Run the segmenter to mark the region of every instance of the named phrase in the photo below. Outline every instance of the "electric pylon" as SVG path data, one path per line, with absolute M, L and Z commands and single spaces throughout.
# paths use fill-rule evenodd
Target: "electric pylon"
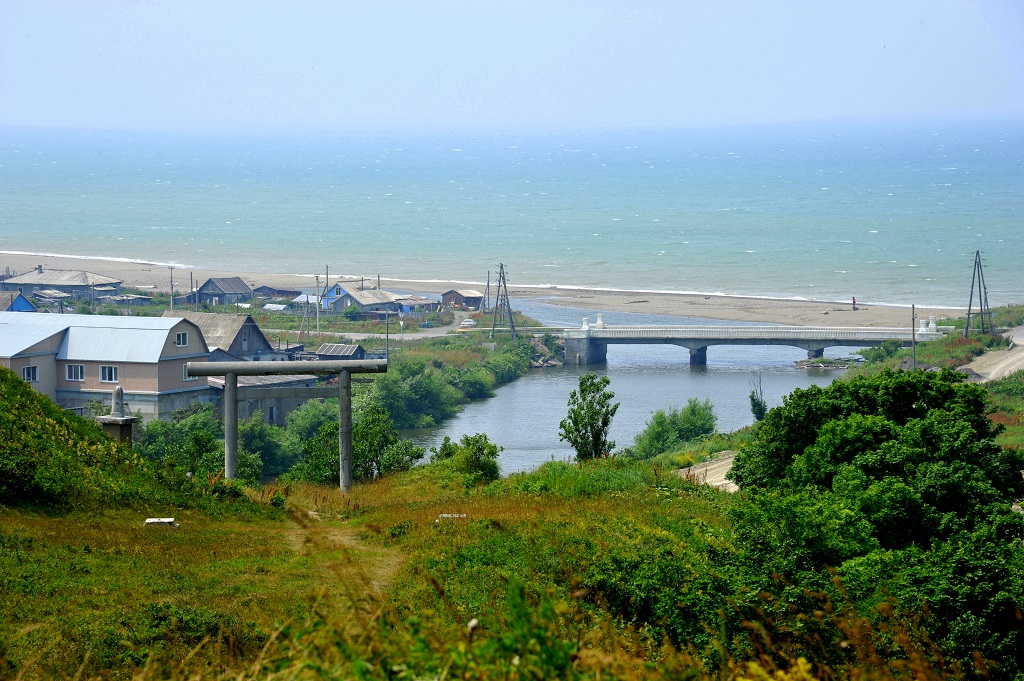
M 980 251 L 976 251 L 972 279 L 971 291 L 964 332 L 964 337 L 968 337 L 971 327 L 972 317 L 978 317 L 980 330 L 983 333 L 995 334 L 993 319 L 987 296 L 987 287 L 985 283 Z M 978 291 L 978 312 L 973 312 L 973 306 L 976 286 Z
M 493 339 L 500 320 L 501 326 L 506 327 L 506 321 L 512 338 L 517 340 L 517 335 L 507 289 L 507 282 L 503 264 L 499 263 L 499 273 L 497 285 L 496 298 L 493 313 L 492 326 L 490 337 Z

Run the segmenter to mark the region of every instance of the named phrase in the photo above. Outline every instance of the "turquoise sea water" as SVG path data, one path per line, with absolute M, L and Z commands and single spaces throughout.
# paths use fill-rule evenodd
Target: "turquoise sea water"
M 0 250 L 97 256 L 192 265 L 198 268 L 313 274 L 327 267 L 339 274 L 481 282 L 503 261 L 513 284 L 552 284 L 647 290 L 690 291 L 906 304 L 966 306 L 975 250 L 982 251 L 991 304 L 1024 301 L 1019 265 L 1024 249 L 1024 123 L 899 126 L 796 126 L 750 129 L 518 137 L 368 138 L 281 136 L 246 137 L 69 131 L 0 130 Z

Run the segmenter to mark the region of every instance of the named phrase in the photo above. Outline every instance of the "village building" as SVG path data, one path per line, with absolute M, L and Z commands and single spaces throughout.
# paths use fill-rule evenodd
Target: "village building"
M 332 306 L 335 311 L 342 312 L 354 306 L 363 314 L 374 312 L 400 312 L 401 306 L 396 301 L 396 296 L 389 292 L 377 289 L 359 290 L 348 290 L 342 289 L 341 294 L 333 302 Z
M 18 292 L 11 292 L 0 292 L 0 311 L 21 312 L 36 312 L 37 308 L 22 294 Z
M 164 311 L 163 317 L 187 318 L 200 328 L 207 343 L 214 355 L 211 361 L 235 361 L 240 359 L 251 361 L 288 359 L 287 353 L 280 353 L 275 350 L 262 331 L 250 315 L 196 312 L 185 310 Z M 226 354 L 223 360 L 215 350 Z
M 107 295 L 96 298 L 97 304 L 107 304 L 121 307 L 150 306 L 153 297 L 133 294 L 121 294 L 119 295 Z
M 253 296 L 263 299 L 286 299 L 290 300 L 302 294 L 300 290 L 282 289 L 264 285 L 253 289 Z
M 40 393 L 66 408 L 82 410 L 90 401 L 110 406 L 115 387 L 122 387 L 127 411 L 140 413 L 145 421 L 169 417 L 172 411 L 199 401 L 210 401 L 211 394 L 205 377 L 191 377 L 186 371 L 186 362 L 207 362 L 209 351 L 199 327 L 188 319 L 155 317 L 34 314 L 0 311 L 0 365 L 13 371 Z
M 441 302 L 420 296 L 406 295 L 395 297 L 395 301 L 399 306 L 401 312 L 412 315 L 423 315 L 429 313 L 439 311 Z
M 469 309 L 473 310 L 477 309 L 481 309 L 484 298 L 483 294 L 478 291 L 470 289 L 453 289 L 442 294 L 442 305 L 448 308 Z
M 194 292 L 194 296 L 189 296 L 189 301 L 210 305 L 228 305 L 251 301 L 253 294 L 252 289 L 239 277 L 228 277 L 224 278 L 210 278 Z
M 366 354 L 364 349 L 361 345 L 341 344 L 322 344 L 315 354 L 318 360 L 362 360 L 366 358 Z
M 45 269 L 41 264 L 33 270 L 23 274 L 6 278 L 0 282 L 0 291 L 19 292 L 28 297 L 33 297 L 36 292 L 51 290 L 66 294 L 77 300 L 92 300 L 101 295 L 120 295 L 122 282 L 114 278 L 86 271 Z

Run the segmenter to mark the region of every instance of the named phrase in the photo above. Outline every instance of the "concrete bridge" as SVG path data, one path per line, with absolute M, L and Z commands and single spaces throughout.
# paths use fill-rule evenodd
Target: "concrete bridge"
M 566 362 L 580 365 L 605 363 L 608 344 L 671 344 L 688 348 L 691 365 L 704 365 L 707 361 L 707 347 L 714 345 L 782 345 L 806 349 L 808 358 L 822 357 L 825 348 L 838 346 L 857 347 L 877 346 L 886 341 L 897 341 L 904 346 L 941 337 L 955 329 L 951 326 L 937 326 L 934 317 L 928 320 L 921 319 L 921 329 L 866 327 L 805 327 L 774 325 L 726 326 L 614 326 L 604 324 L 603 315 L 599 314 L 597 323 L 591 324 L 584 317 L 582 328 L 563 330 Z

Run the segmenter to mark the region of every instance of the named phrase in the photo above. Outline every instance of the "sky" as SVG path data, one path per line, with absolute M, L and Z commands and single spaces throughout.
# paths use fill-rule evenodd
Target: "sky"
M 0 126 L 183 130 L 399 131 L 404 132 L 577 130 L 687 128 L 845 120 L 1024 120 L 1024 3 L 1020 0 L 810 0 L 620 0 L 614 1 L 360 0 L 181 0 L 138 2 L 122 0 L 0 0 Z

